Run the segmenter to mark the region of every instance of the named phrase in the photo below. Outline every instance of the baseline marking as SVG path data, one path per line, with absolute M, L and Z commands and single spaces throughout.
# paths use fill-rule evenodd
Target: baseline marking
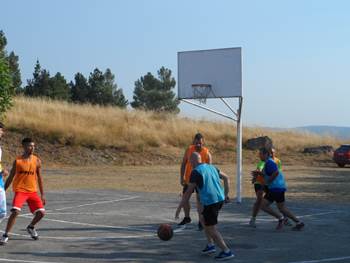
M 291 263 L 311 263 L 328 262 L 340 261 L 343 260 L 350 259 L 350 256 L 345 256 L 347 257 L 330 258 L 323 259 L 317 260 L 302 261 L 288 262 Z

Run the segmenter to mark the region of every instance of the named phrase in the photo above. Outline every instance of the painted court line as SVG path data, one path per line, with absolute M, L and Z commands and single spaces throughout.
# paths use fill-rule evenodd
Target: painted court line
M 92 240 L 96 241 L 97 240 L 101 241 L 115 239 L 125 239 L 138 238 L 151 237 L 155 237 L 156 233 L 149 234 L 135 235 L 124 235 L 124 236 L 119 234 L 114 236 L 102 237 L 81 236 L 73 236 L 69 237 L 57 236 L 44 236 L 40 235 L 40 239 L 44 239 L 63 240 L 70 240 L 75 241 L 84 240 L 84 241 L 88 240 Z M 26 238 L 30 239 L 29 235 L 19 234 L 10 232 L 9 234 L 15 236 L 24 237 L 28 237 Z M 0 233 L 4 233 L 4 231 L 0 231 Z
M 94 227 L 107 228 L 111 229 L 128 230 L 134 230 L 144 232 L 149 232 L 149 230 L 146 230 L 141 228 L 124 226 L 117 226 L 103 225 L 95 224 L 85 223 L 70 221 L 61 220 L 45 218 L 44 216 L 43 220 L 45 221 L 49 221 L 63 223 L 77 225 L 87 226 Z M 29 215 L 24 217 L 28 217 L 29 219 Z
M 75 206 L 61 208 L 48 210 L 51 211 L 59 211 L 82 207 L 95 205 L 97 204 L 101 204 L 117 202 L 139 198 L 139 196 L 130 196 L 132 197 L 128 197 L 119 199 L 104 201 L 97 202 L 84 204 Z
M 126 197 L 126 198 L 112 200 L 104 201 L 97 202 L 84 204 L 70 207 L 59 208 L 57 209 L 51 209 L 45 211 L 47 212 L 60 211 L 65 210 L 82 207 L 86 206 L 90 206 L 98 204 L 107 203 L 120 202 L 118 201 L 130 200 L 135 199 L 140 197 L 138 196 L 134 196 L 130 197 Z M 19 217 L 25 217 L 29 215 L 33 215 L 30 213 L 26 213 L 28 214 L 20 214 Z M 4 218 L 7 219 L 8 219 L 10 215 L 8 215 Z
M 29 263 L 58 263 L 58 262 L 57 262 L 49 261 L 51 262 L 45 261 L 34 261 L 22 260 L 14 259 L 0 258 L 0 261 L 7 262 L 14 262 Z M 61 261 L 62 262 L 59 262 L 60 263 L 65 263 Z
M 339 261 L 343 260 L 350 259 L 350 256 L 345 256 L 347 257 L 330 258 L 315 260 L 304 261 L 288 262 L 291 263 L 312 263 L 329 262 Z
M 168 222 L 174 222 L 174 219 L 167 218 L 163 217 L 159 217 L 154 215 L 138 215 L 119 212 L 114 211 L 112 212 L 110 211 L 106 213 L 104 212 L 56 212 L 46 211 L 46 215 L 83 215 L 102 216 L 121 216 L 137 218 L 147 218 L 160 220 Z M 27 216 L 32 214 L 25 214 L 22 216 Z

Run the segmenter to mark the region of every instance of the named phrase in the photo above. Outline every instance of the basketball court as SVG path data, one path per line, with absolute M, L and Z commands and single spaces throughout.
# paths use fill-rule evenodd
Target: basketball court
M 38 224 L 39 240 L 34 242 L 24 230 L 32 218 L 26 207 L 18 218 L 10 236 L 9 244 L 0 247 L 0 262 L 44 263 L 93 262 L 214 262 L 214 256 L 200 255 L 206 244 L 204 233 L 197 230 L 197 215 L 192 211 L 192 223 L 179 228 L 173 218 L 180 199 L 177 194 L 164 194 L 90 189 L 82 190 L 51 191 L 47 193 L 46 217 Z M 231 203 L 225 205 L 219 217 L 219 229 L 235 256 L 231 261 L 245 263 L 273 262 L 284 263 L 350 262 L 350 204 L 308 203 L 287 198 L 289 208 L 304 221 L 306 228 L 301 231 L 292 231 L 290 227 L 285 227 L 280 231 L 275 231 L 277 221 L 262 213 L 257 218 L 257 229 L 250 228 L 248 224 L 254 199 L 247 199 L 241 204 L 242 150 L 242 126 L 241 113 L 243 100 L 241 54 L 241 47 L 224 49 L 178 52 L 178 99 L 230 119 L 237 123 L 236 199 Z M 161 241 L 156 235 L 158 227 L 162 222 L 173 225 L 174 235 L 170 241 Z M 210 108 L 204 105 L 207 99 L 219 99 L 231 112 L 232 116 Z M 237 111 L 227 99 L 238 99 L 236 103 Z M 1 230 L 4 230 L 7 220 L 3 220 L 0 225 Z M 8 194 L 8 208 L 13 196 Z
M 26 232 L 25 228 L 31 218 L 26 207 L 16 222 L 8 244 L 0 247 L 1 253 L 0 262 L 29 262 L 33 263 L 56 262 L 62 263 L 77 262 L 214 262 L 213 256 L 206 256 L 199 253 L 206 243 L 203 233 L 197 230 L 197 216 L 192 212 L 193 222 L 184 228 L 178 228 L 173 220 L 179 197 L 175 194 L 139 193 L 118 191 L 76 190 L 77 191 L 47 192 L 47 215 L 38 225 L 39 241 L 33 241 Z M 231 262 L 283 262 L 287 263 L 350 262 L 349 239 L 350 228 L 348 223 L 350 218 L 349 205 L 335 205 L 311 204 L 289 201 L 289 207 L 306 222 L 305 230 L 296 232 L 287 227 L 278 232 L 274 230 L 276 223 L 271 217 L 261 214 L 256 221 L 258 226 L 255 230 L 247 226 L 253 200 L 245 199 L 243 204 L 229 203 L 224 207 L 219 217 L 219 228 L 227 242 L 237 256 Z M 161 241 L 155 234 L 160 223 L 172 223 L 175 231 L 173 238 L 169 241 Z M 3 231 L 7 220 L 0 224 Z M 12 199 L 12 194 L 8 194 L 8 200 Z

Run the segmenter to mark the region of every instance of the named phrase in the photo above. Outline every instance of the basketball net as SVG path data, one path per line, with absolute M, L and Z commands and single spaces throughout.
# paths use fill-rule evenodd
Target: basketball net
M 200 104 L 206 104 L 206 101 L 208 97 L 212 90 L 210 84 L 192 84 L 193 95 L 193 99 L 197 100 Z

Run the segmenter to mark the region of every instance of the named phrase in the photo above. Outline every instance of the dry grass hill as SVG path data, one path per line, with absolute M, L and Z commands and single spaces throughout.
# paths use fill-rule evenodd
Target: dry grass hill
M 50 165 L 82 165 L 93 164 L 112 165 L 172 164 L 180 162 L 184 149 L 191 141 L 194 134 L 199 131 L 205 136 L 207 145 L 213 153 L 215 163 L 226 163 L 233 162 L 235 157 L 235 127 L 225 122 L 212 122 L 179 117 L 174 115 L 132 110 L 123 110 L 115 108 L 86 105 L 79 105 L 43 99 L 34 99 L 18 97 L 15 101 L 14 107 L 8 112 L 5 122 L 7 129 L 7 133 L 2 143 L 5 151 L 5 161 L 9 162 L 13 157 L 21 151 L 20 144 L 21 137 L 30 136 L 37 140 L 37 151 L 43 160 Z M 283 157 L 284 162 L 297 162 L 301 163 L 330 161 L 330 156 L 315 156 L 305 155 L 301 153 L 304 147 L 327 145 L 338 146 L 341 142 L 333 137 L 323 137 L 306 133 L 299 133 L 288 131 L 276 131 L 254 127 L 243 127 L 243 142 L 250 138 L 265 135 L 272 139 L 279 155 Z M 244 162 L 255 162 L 257 157 L 256 152 L 243 149 Z

